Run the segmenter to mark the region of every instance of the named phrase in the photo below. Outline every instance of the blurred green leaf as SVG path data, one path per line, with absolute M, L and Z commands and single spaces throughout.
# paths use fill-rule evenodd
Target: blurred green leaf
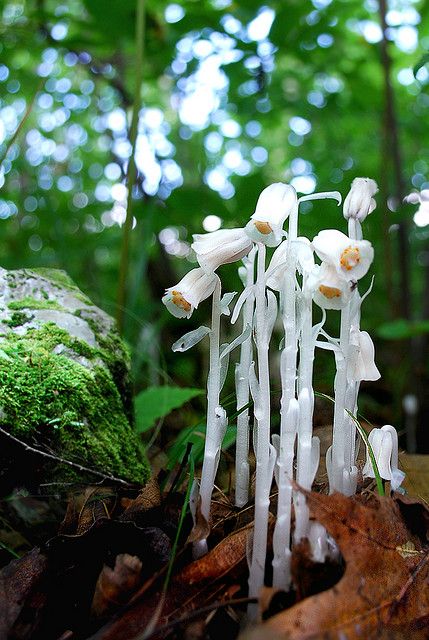
M 411 322 L 404 319 L 399 319 L 394 321 L 382 324 L 377 331 L 378 337 L 388 340 L 397 340 L 408 339 L 429 332 L 429 321 Z
M 200 389 L 165 386 L 146 388 L 135 397 L 135 406 L 136 428 L 137 432 L 143 433 L 149 430 L 157 420 L 170 414 L 173 410 L 178 408 L 193 398 L 203 394 L 204 390 Z
M 197 464 L 202 461 L 203 457 L 205 440 L 206 426 L 201 424 L 188 427 L 180 432 L 181 434 L 167 452 L 168 462 L 168 468 L 172 469 L 177 463 L 181 462 L 187 450 L 189 442 L 194 446 L 192 448 L 194 459 Z M 236 424 L 228 426 L 222 445 L 222 450 L 226 450 L 233 445 L 236 439 Z

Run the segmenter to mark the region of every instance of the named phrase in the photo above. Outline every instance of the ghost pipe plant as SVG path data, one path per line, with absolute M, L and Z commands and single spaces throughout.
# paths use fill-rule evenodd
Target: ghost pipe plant
M 230 351 L 241 345 L 239 361 L 236 366 L 237 425 L 236 472 L 236 506 L 243 506 L 249 498 L 249 414 L 246 407 L 251 394 L 254 406 L 253 445 L 256 461 L 254 529 L 249 560 L 249 596 L 257 596 L 264 582 L 268 520 L 273 469 L 277 458 L 278 509 L 273 544 L 273 581 L 275 586 L 287 589 L 290 585 L 291 526 L 292 498 L 295 512 L 294 544 L 306 535 L 320 552 L 326 541 L 322 527 L 310 523 L 305 498 L 299 491 L 292 491 L 293 481 L 310 490 L 319 462 L 319 442 L 313 435 L 313 364 L 316 346 L 331 349 L 336 361 L 333 443 L 326 457 L 330 489 L 353 494 L 356 486 L 356 429 L 351 414 L 356 413 L 359 385 L 362 380 L 376 380 L 379 374 L 374 362 L 374 347 L 369 334 L 360 330 L 360 311 L 362 300 L 357 290 L 357 281 L 367 273 L 373 258 L 372 244 L 362 238 L 361 223 L 374 208 L 375 182 L 367 178 L 356 178 L 344 203 L 344 215 L 348 222 L 348 236 L 334 229 L 321 231 L 312 241 L 298 237 L 298 213 L 300 201 L 333 198 L 340 204 L 341 196 L 336 192 L 324 192 L 298 198 L 293 186 L 280 183 L 272 184 L 261 193 L 254 212 L 244 229 L 229 229 L 194 236 L 193 248 L 200 266 L 189 273 L 175 286 L 167 290 L 163 302 L 176 317 L 188 318 L 201 301 L 212 295 L 212 327 L 201 327 L 187 334 L 173 345 L 174 350 L 185 351 L 209 334 L 210 356 L 207 389 L 207 428 L 199 497 L 202 516 L 209 521 L 211 498 L 227 421 L 226 414 L 220 403 L 220 394 L 226 375 Z M 221 265 L 240 260 L 244 263 L 239 270 L 244 286 L 231 318 L 232 325 L 242 316 L 242 332 L 230 344 L 220 345 L 221 315 L 230 315 L 228 306 L 234 294 L 221 295 L 221 282 L 214 272 Z M 279 296 L 284 335 L 280 364 L 282 391 L 280 413 L 280 435 L 270 440 L 271 421 L 269 347 L 278 311 L 276 292 Z M 323 329 L 326 310 L 340 310 L 340 339 L 331 338 Z M 393 454 L 389 473 L 396 483 L 393 434 L 385 428 L 379 449 L 386 451 L 391 441 Z M 322 308 L 322 321 L 313 326 L 313 301 Z M 277 247 L 266 269 L 266 246 Z M 193 548 L 198 555 L 208 548 L 205 539 Z M 256 365 L 253 359 L 252 335 L 256 346 Z M 380 457 L 381 469 L 388 469 L 388 464 Z M 282 228 L 289 218 L 288 235 Z M 322 263 L 315 265 L 313 251 Z M 375 449 L 380 437 L 373 435 Z M 294 479 L 295 441 L 296 445 L 296 471 Z M 256 614 L 252 607 L 249 616 Z
M 319 233 L 313 241 L 314 250 L 322 261 L 322 268 L 333 278 L 337 277 L 337 286 L 332 280 L 329 285 L 324 284 L 318 288 L 318 293 L 330 302 L 329 306 L 341 309 L 340 334 L 338 344 L 330 340 L 335 356 L 337 371 L 335 378 L 335 403 L 332 447 L 327 452 L 327 466 L 331 492 L 337 490 L 349 495 L 355 493 L 357 480 L 357 469 L 355 462 L 356 427 L 349 415 L 357 410 L 357 395 L 360 381 L 356 377 L 357 358 L 362 356 L 359 327 L 360 323 L 360 309 L 362 301 L 357 290 L 357 281 L 366 274 L 373 259 L 373 250 L 369 241 L 361 240 L 361 222 L 376 208 L 373 196 L 377 190 L 375 181 L 365 178 L 358 178 L 353 181 L 351 189 L 345 200 L 343 210 L 349 226 L 349 237 L 336 230 L 326 230 Z M 377 379 L 379 375 L 373 362 L 368 364 L 368 379 Z M 368 345 L 369 335 L 362 340 Z M 322 299 L 316 300 L 323 305 Z
M 255 431 L 254 442 L 256 457 L 255 506 L 253 538 L 249 577 L 249 597 L 257 596 L 264 583 L 269 507 L 269 498 L 276 455 L 275 449 L 270 441 L 270 394 L 269 345 L 272 331 L 277 315 L 277 302 L 274 293 L 266 289 L 266 246 L 278 246 L 284 233 L 283 225 L 287 217 L 296 207 L 297 198 L 294 187 L 280 183 L 276 183 L 264 189 L 259 197 L 255 211 L 246 227 L 249 237 L 257 243 L 257 269 L 256 282 L 254 287 L 256 312 L 254 329 L 256 337 L 258 375 L 256 376 L 254 369 L 250 368 L 250 387 L 254 403 Z M 255 616 L 254 607 L 250 606 L 248 615 Z
M 229 304 L 235 294 L 227 294 L 221 299 L 221 281 L 213 271 L 222 264 L 238 260 L 251 250 L 252 243 L 242 229 L 231 229 L 195 236 L 192 247 L 201 266 L 191 271 L 174 287 L 168 288 L 162 300 L 169 311 L 177 317 L 189 317 L 200 301 L 212 295 L 212 319 L 211 328 L 201 327 L 186 334 L 173 345 L 173 351 L 185 351 L 199 342 L 205 335 L 209 335 L 210 344 L 209 353 L 209 371 L 207 385 L 207 423 L 204 455 L 199 494 L 201 514 L 209 522 L 211 498 L 218 465 L 222 441 L 227 427 L 226 411 L 220 405 L 220 394 L 227 368 L 222 366 L 222 359 L 226 362 L 230 351 L 237 346 L 246 337 L 240 336 L 230 345 L 224 345 L 221 353 L 220 346 L 220 327 L 222 314 L 229 315 Z M 197 542 L 194 547 L 194 555 L 203 555 L 207 550 L 207 544 L 205 539 Z M 248 329 L 246 335 L 251 333 Z

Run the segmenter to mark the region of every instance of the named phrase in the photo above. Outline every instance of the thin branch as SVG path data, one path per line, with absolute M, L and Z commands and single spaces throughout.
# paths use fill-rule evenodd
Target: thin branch
M 39 81 L 39 82 L 31 100 L 28 105 L 23 116 L 16 129 L 14 133 L 7 144 L 6 148 L 3 155 L 0 159 L 0 167 L 6 158 L 9 151 L 12 146 L 17 139 L 22 129 L 34 106 L 35 101 L 38 94 L 43 84 L 44 79 Z
M 127 208 L 126 217 L 123 229 L 121 255 L 119 272 L 117 321 L 119 330 L 122 334 L 124 322 L 124 309 L 126 305 L 127 293 L 127 279 L 129 263 L 130 241 L 133 219 L 132 207 L 133 199 L 133 191 L 137 175 L 137 170 L 135 159 L 138 128 L 139 113 L 141 106 L 141 90 L 143 70 L 144 43 L 145 21 L 145 0 L 136 0 L 136 7 L 137 13 L 136 17 L 135 50 L 135 86 L 132 117 L 129 134 L 129 140 L 131 144 L 132 150 L 128 165 L 126 184 L 128 192 L 127 199 Z
M 0 426 L 0 433 L 21 446 L 24 450 L 41 456 L 52 460 L 57 463 L 69 466 L 79 471 L 92 474 L 100 478 L 128 488 L 135 487 L 135 485 L 126 481 L 84 466 L 61 457 L 38 449 L 17 438 L 2 428 Z
M 237 606 L 245 604 L 257 604 L 258 598 L 244 597 L 242 598 L 237 598 L 222 602 L 216 602 L 211 605 L 198 609 L 166 624 L 150 633 L 149 635 L 138 636 L 133 640 L 140 640 L 140 638 L 144 638 L 144 640 L 149 640 L 158 636 L 165 637 L 164 633 L 170 631 L 180 625 L 191 622 L 200 617 L 218 609 L 230 606 Z

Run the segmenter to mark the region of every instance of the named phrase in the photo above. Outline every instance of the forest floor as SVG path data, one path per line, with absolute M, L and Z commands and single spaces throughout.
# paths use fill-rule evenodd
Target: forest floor
M 239 636 L 248 640 L 290 638 L 296 640 L 324 638 L 429 638 L 429 456 L 402 455 L 401 465 L 407 474 L 406 494 L 380 498 L 369 485 L 352 498 L 320 492 L 306 493 L 311 516 L 325 526 L 336 542 L 338 552 L 322 563 L 313 561 L 307 542 L 294 547 L 292 562 L 293 590 L 287 593 L 266 587 L 259 602 L 259 622 L 245 626 L 248 605 L 246 552 L 253 508 L 236 509 L 222 492 L 214 494 L 209 553 L 198 560 L 192 560 L 192 538 L 207 534 L 203 522 L 192 531 L 192 521 L 183 506 L 186 495 L 171 488 L 160 491 L 157 481 L 151 481 L 142 491 L 132 491 L 103 486 L 83 486 L 68 494 L 66 512 L 58 528 L 61 495 L 32 496 L 17 491 L 2 503 L 0 514 L 0 556 L 3 566 L 0 575 L 0 640 L 84 640 L 213 639 L 232 640 Z M 266 582 L 270 583 L 271 546 L 268 550 Z M 271 510 L 275 514 L 275 494 Z

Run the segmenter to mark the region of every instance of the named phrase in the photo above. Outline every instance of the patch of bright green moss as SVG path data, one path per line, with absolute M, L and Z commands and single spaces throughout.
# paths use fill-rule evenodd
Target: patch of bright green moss
M 105 349 L 93 349 L 81 341 L 71 338 L 68 333 L 51 322 L 38 329 L 29 329 L 24 336 L 17 336 L 11 332 L 2 339 L 1 348 L 8 358 L 0 358 L 0 425 L 18 438 L 47 447 L 61 457 L 132 482 L 145 483 L 149 476 L 149 467 L 137 437 L 128 421 L 120 394 L 106 362 L 108 368 L 95 364 L 91 370 L 64 355 L 51 353 L 57 345 L 62 344 L 71 349 L 77 354 L 93 359 L 97 358 L 106 359 Z M 88 474 L 86 478 L 78 475 L 70 467 L 59 466 L 51 468 L 51 477 L 63 481 L 69 479 L 90 481 L 95 479 Z
M 8 303 L 8 308 L 12 310 L 35 309 L 33 310 L 44 309 L 56 310 L 58 311 L 67 312 L 67 309 L 66 309 L 54 300 L 45 299 L 41 300 L 28 296 L 27 296 L 19 300 L 15 300 Z
M 33 316 L 26 313 L 22 311 L 15 311 L 8 320 L 4 320 L 4 324 L 5 324 L 11 328 L 14 328 L 22 325 L 32 320 Z

